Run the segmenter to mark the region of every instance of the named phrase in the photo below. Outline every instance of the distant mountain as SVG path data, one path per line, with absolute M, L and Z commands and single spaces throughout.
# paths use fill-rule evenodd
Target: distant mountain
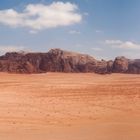
M 35 73 L 56 72 L 84 72 L 93 72 L 101 74 L 112 73 L 125 73 L 140 74 L 140 59 L 131 60 L 124 57 L 117 57 L 114 61 L 110 60 L 111 61 L 100 60 L 102 61 L 97 60 L 89 55 L 66 51 L 59 49 L 51 49 L 49 52 L 45 53 L 35 53 L 13 52 L 7 53 L 5 54 L 6 55 L 0 56 L 0 70 L 1 72 L 20 73 Z

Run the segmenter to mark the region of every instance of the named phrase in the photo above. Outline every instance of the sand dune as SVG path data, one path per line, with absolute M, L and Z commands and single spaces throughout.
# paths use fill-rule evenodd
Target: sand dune
M 0 140 L 71 140 L 139 140 L 140 136 L 140 75 L 115 74 L 107 75 L 85 74 L 48 73 L 46 74 L 35 74 L 27 75 L 0 73 Z

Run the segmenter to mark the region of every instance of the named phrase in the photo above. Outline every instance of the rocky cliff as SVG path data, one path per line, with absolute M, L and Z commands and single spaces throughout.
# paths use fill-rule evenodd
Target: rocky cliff
M 128 59 L 124 57 L 117 57 L 113 62 L 112 60 L 108 61 L 102 60 L 100 61 L 88 55 L 65 51 L 58 49 L 51 49 L 49 52 L 45 53 L 21 53 L 15 52 L 7 53 L 4 55 L 0 57 L 0 70 L 1 72 L 20 73 L 33 73 L 54 72 L 93 72 L 101 74 L 112 73 L 135 73 L 140 74 L 140 59 L 132 60 Z

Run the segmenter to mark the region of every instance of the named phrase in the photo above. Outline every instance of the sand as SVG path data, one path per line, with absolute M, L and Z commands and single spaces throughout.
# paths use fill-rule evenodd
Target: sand
M 27 75 L 25 74 L 14 74 L 0 73 L 0 140 L 71 140 L 140 140 L 140 75 L 122 74 L 101 75 L 91 74 L 74 74 L 58 73 L 36 74 Z

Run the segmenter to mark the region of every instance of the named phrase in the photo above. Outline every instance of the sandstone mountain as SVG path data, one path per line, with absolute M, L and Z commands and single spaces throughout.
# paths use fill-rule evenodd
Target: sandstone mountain
M 5 55 L 1 56 L 0 57 L 0 70 L 1 72 L 20 73 L 35 73 L 56 72 L 93 72 L 101 74 L 112 73 L 129 73 L 140 74 L 140 59 L 132 60 L 128 59 L 124 57 L 117 57 L 113 62 L 112 60 L 108 61 L 102 60 L 100 61 L 88 55 L 65 51 L 60 49 L 51 49 L 49 52 L 45 53 L 23 53 L 16 52 L 6 53 Z

